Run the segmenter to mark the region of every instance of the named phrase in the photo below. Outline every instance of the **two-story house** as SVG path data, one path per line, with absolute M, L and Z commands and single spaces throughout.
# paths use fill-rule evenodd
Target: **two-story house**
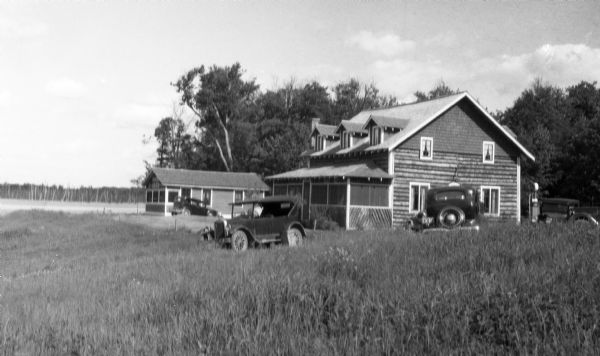
M 521 159 L 534 160 L 534 156 L 520 144 L 512 132 L 498 123 L 478 102 L 466 92 L 437 99 L 387 108 L 363 111 L 338 126 L 313 125 L 311 139 L 315 144 L 310 152 L 305 153 L 309 160 L 308 167 L 271 176 L 266 178 L 275 194 L 300 194 L 305 202 L 302 213 L 304 220 L 326 215 L 348 229 L 397 227 L 422 209 L 426 189 L 454 184 L 470 184 L 478 187 L 483 198 L 484 214 L 493 219 L 520 221 L 521 171 Z

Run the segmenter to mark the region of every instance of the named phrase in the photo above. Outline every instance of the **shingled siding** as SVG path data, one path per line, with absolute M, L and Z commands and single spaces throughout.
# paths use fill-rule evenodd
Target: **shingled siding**
M 495 164 L 482 164 L 481 154 L 463 154 L 435 151 L 433 161 L 421 161 L 414 158 L 419 156 L 419 151 L 415 149 L 399 148 L 394 151 L 394 203 L 393 220 L 395 226 L 400 226 L 412 215 L 409 211 L 410 182 L 429 183 L 431 188 L 447 186 L 456 177 L 458 183 L 478 186 L 500 186 L 500 219 L 512 219 L 516 221 L 518 212 L 517 201 L 517 161 L 505 156 L 496 156 Z
M 449 152 L 479 155 L 481 163 L 482 157 L 483 141 L 494 141 L 496 148 L 496 157 L 502 156 L 507 157 L 511 156 L 516 157 L 518 151 L 514 144 L 512 143 L 470 102 L 464 99 L 444 113 L 438 118 L 403 143 L 402 147 L 418 150 L 420 146 L 420 141 L 421 137 L 433 137 L 433 160 L 437 160 L 436 154 L 439 152 Z M 418 160 L 419 156 L 418 153 L 412 158 Z

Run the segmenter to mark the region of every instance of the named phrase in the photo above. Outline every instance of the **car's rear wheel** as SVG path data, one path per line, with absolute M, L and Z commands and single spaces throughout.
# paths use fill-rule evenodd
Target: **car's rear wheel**
M 248 249 L 249 243 L 248 236 L 245 232 L 241 230 L 238 230 L 233 233 L 231 240 L 231 245 L 233 250 L 236 251 L 244 251 Z
M 462 209 L 453 206 L 449 206 L 442 209 L 438 215 L 438 222 L 442 227 L 451 229 L 460 226 L 465 220 L 465 215 Z
M 188 208 L 184 208 L 182 211 L 182 215 L 187 216 L 191 215 L 191 213 L 189 209 Z
M 294 247 L 302 245 L 303 240 L 303 236 L 301 232 L 296 228 L 291 228 L 286 231 L 286 232 L 284 236 L 283 243 L 285 245 L 287 245 L 291 247 Z

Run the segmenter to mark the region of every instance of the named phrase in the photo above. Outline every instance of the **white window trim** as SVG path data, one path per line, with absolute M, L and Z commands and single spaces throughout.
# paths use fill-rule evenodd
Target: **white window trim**
M 420 160 L 432 160 L 433 158 L 433 153 L 434 151 L 433 146 L 434 142 L 433 141 L 433 137 L 421 137 L 420 140 L 419 154 Z M 429 140 L 431 143 L 429 150 L 430 148 L 430 153 L 428 157 L 424 157 L 423 154 L 423 150 L 425 140 L 426 141 Z
M 420 187 L 425 186 L 429 189 L 431 188 L 430 183 L 420 182 L 409 182 L 409 204 L 408 209 L 409 207 L 409 213 L 416 213 L 420 211 L 421 210 L 414 210 L 412 209 L 413 203 L 412 190 L 413 186 L 418 186 L 419 188 L 419 193 L 420 191 Z
M 481 191 L 481 195 L 482 201 L 486 201 L 484 199 L 484 190 L 487 189 L 491 189 L 498 190 L 498 212 L 494 214 L 495 213 L 482 213 L 486 216 L 492 216 L 499 217 L 501 214 L 501 187 L 499 186 L 482 186 L 480 187 Z M 484 211 L 486 207 L 484 205 Z
M 482 162 L 485 164 L 494 164 L 495 160 L 495 151 L 496 153 L 495 146 L 495 142 L 491 141 L 483 141 L 482 146 Z M 486 160 L 485 157 L 486 153 L 485 150 L 486 144 L 491 144 L 492 146 L 492 151 L 491 160 Z

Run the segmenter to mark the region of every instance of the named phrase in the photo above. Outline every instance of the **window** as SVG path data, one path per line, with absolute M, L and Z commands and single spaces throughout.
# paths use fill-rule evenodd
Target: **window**
M 276 195 L 287 195 L 287 185 L 278 184 L 274 186 L 274 189 L 273 194 Z
M 174 202 L 178 196 L 178 191 L 169 191 L 168 196 L 168 202 Z
M 152 197 L 152 202 L 154 203 L 158 203 L 159 201 L 159 192 L 155 190 L 155 191 L 152 192 L 153 196 Z
M 164 190 L 160 190 L 159 195 L 159 202 L 163 203 L 164 201 L 165 203 L 165 192 Z
M 234 202 L 238 202 L 243 201 L 243 191 L 239 190 L 235 190 L 234 193 Z
M 209 189 L 204 189 L 203 192 L 202 200 L 205 204 L 207 206 L 211 206 L 212 200 L 212 191 Z
M 352 135 L 348 132 L 343 132 L 342 135 L 341 146 L 343 149 L 352 147 Z
M 483 149 L 482 153 L 483 159 L 483 163 L 489 163 L 493 164 L 494 163 L 495 153 L 495 143 L 490 141 L 483 141 Z
M 152 202 L 152 191 L 148 190 L 146 193 L 146 202 Z
M 491 187 L 481 186 L 483 202 L 483 211 L 485 215 L 489 215 L 498 216 L 500 215 L 500 187 Z
M 386 185 L 352 184 L 351 187 L 351 204 L 357 206 L 383 206 L 387 207 L 389 202 L 389 198 L 388 191 L 389 187 Z
M 316 137 L 316 151 L 321 151 L 325 149 L 327 144 L 326 137 L 321 135 L 320 135 Z
M 420 159 L 423 160 L 432 160 L 433 154 L 433 138 L 429 137 L 421 137 L 420 146 Z
M 424 210 L 425 206 L 425 199 L 427 190 L 431 187 L 429 183 L 410 183 L 409 186 L 410 186 L 409 207 L 409 212 L 418 212 Z
M 184 197 L 191 197 L 191 189 L 189 188 L 181 188 L 181 196 Z
M 460 200 L 465 200 L 465 194 L 461 191 L 444 191 L 437 193 L 434 197 L 436 201 Z
M 373 146 L 380 144 L 381 142 L 382 131 L 380 127 L 375 126 L 371 126 L 370 131 L 370 145 Z

